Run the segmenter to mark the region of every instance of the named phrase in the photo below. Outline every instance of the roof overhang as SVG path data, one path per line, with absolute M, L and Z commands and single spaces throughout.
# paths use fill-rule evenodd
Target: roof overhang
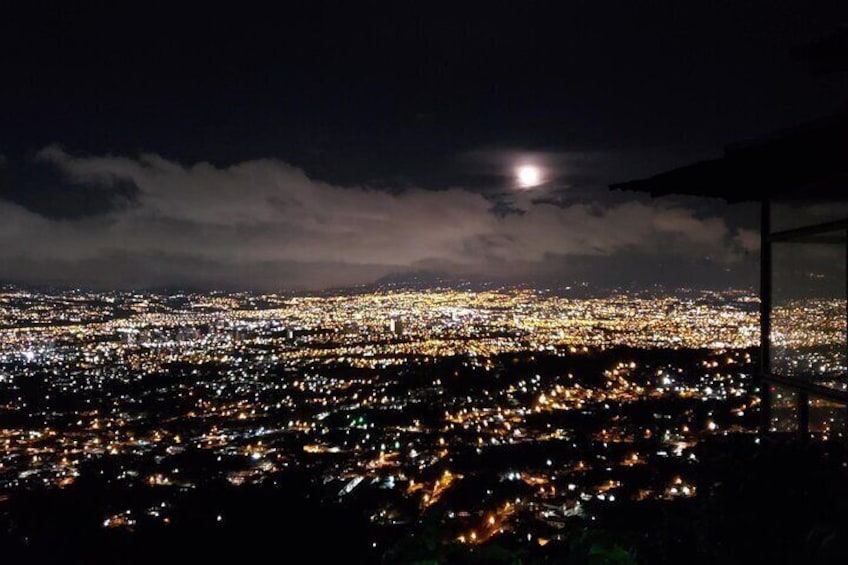
M 752 142 L 740 143 L 728 147 L 723 157 L 699 162 L 647 178 L 609 185 L 613 189 L 645 192 L 655 196 L 679 194 L 718 198 L 731 202 L 770 200 L 848 200 L 848 111 L 825 119 L 814 121 Z

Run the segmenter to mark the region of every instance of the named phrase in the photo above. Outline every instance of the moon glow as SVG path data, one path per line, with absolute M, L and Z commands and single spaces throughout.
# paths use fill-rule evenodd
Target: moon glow
M 523 165 L 516 168 L 515 173 L 518 186 L 525 189 L 534 187 L 542 183 L 542 175 L 539 167 L 532 165 Z

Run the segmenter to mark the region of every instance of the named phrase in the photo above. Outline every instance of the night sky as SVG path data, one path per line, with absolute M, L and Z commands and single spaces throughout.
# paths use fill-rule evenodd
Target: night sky
M 131 288 L 159 286 L 238 289 L 316 289 L 416 276 L 534 284 L 648 285 L 745 286 L 756 282 L 756 208 L 690 198 L 658 199 L 610 191 L 606 186 L 722 154 L 724 144 L 752 138 L 841 110 L 848 99 L 846 74 L 815 75 L 798 55 L 798 49 L 848 24 L 848 2 L 739 0 L 702 2 L 489 2 L 472 4 L 420 2 L 283 2 L 273 11 L 239 2 L 218 10 L 209 3 L 179 10 L 168 4 L 142 3 L 132 10 L 114 3 L 58 4 L 56 8 L 5 8 L 0 27 L 0 282 Z M 524 165 L 540 178 L 519 180 L 516 171 Z

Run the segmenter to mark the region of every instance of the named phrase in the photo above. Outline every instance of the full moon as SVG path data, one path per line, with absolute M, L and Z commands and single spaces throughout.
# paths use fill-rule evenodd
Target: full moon
M 541 172 L 539 168 L 533 165 L 524 165 L 516 168 L 516 173 L 518 185 L 522 188 L 530 188 L 541 184 Z

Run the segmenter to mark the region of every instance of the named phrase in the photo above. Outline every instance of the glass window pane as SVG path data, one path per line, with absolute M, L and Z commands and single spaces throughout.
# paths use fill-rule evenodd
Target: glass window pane
M 822 439 L 838 439 L 846 437 L 846 405 L 831 400 L 813 396 L 810 396 L 808 403 L 809 409 L 809 432 L 822 437 Z
M 771 371 L 775 374 L 802 378 L 830 386 L 841 387 L 846 372 L 846 265 L 844 231 L 821 234 L 804 242 L 775 242 L 772 246 L 772 297 L 770 351 Z
M 772 202 L 770 209 L 771 233 L 812 225 L 841 220 L 848 218 L 848 202 L 822 202 L 813 203 L 785 202 Z

